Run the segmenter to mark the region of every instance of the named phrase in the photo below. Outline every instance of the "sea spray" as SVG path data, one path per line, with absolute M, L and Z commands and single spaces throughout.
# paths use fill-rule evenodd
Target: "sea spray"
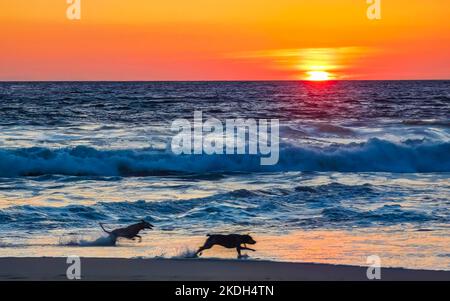
M 104 247 L 115 246 L 117 241 L 113 238 L 110 236 L 100 236 L 102 237 L 95 238 L 91 238 L 71 237 L 66 237 L 60 238 L 59 244 L 63 246 L 70 246 L 91 247 Z

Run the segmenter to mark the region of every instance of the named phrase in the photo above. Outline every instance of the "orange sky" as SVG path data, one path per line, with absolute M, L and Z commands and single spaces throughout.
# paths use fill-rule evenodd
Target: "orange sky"
M 167 0 L 81 0 L 81 21 L 66 20 L 66 0 L 0 0 L 0 80 L 229 80 L 304 79 L 309 71 L 326 71 L 335 79 L 450 79 L 450 6 L 448 0 L 382 0 L 382 20 L 371 21 L 366 18 L 366 0 Z

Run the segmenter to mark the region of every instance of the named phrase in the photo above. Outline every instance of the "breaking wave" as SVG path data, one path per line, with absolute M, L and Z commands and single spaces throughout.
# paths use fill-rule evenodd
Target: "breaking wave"
M 450 142 L 434 142 L 426 140 L 408 140 L 398 143 L 374 138 L 362 143 L 338 144 L 325 147 L 316 147 L 310 146 L 300 147 L 287 144 L 281 145 L 279 162 L 272 166 L 260 166 L 260 155 L 183 155 L 177 156 L 169 151 L 144 149 L 130 150 L 99 150 L 94 148 L 83 146 L 68 148 L 51 149 L 38 147 L 14 149 L 0 149 L 0 177 L 40 176 L 46 175 L 95 176 L 157 176 L 183 174 L 250 172 L 309 171 L 364 172 L 397 172 L 401 173 L 434 172 L 450 172 Z

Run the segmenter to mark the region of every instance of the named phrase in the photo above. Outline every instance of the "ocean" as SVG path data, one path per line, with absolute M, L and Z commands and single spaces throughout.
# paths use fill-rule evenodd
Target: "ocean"
M 263 82 L 0 82 L 0 256 L 63 256 L 75 254 L 103 257 L 179 257 L 200 245 L 207 233 L 251 233 L 257 241 L 256 252 L 248 254 L 250 259 L 321 262 L 365 265 L 367 256 L 378 255 L 386 266 L 393 266 L 450 270 L 450 81 L 339 81 L 317 82 L 293 81 Z M 204 118 L 212 117 L 224 121 L 230 118 L 278 119 L 280 124 L 279 161 L 276 165 L 261 166 L 259 155 L 175 155 L 169 147 L 174 134 L 170 124 L 179 117 L 192 120 L 195 111 L 202 111 Z M 134 223 L 143 218 L 156 226 L 145 234 L 143 243 L 121 241 L 115 246 L 109 246 L 98 224 L 102 222 L 110 229 Z M 218 248 L 205 252 L 204 256 L 234 258 L 235 252 Z

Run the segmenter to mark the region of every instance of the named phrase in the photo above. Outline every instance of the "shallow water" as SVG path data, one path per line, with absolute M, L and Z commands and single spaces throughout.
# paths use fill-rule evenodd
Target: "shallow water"
M 416 269 L 450 270 L 449 258 L 450 250 L 450 239 L 446 230 L 424 231 L 417 231 L 410 229 L 391 228 L 391 229 L 320 230 L 292 231 L 282 234 L 251 233 L 257 238 L 257 243 L 251 246 L 257 252 L 243 251 L 246 260 L 272 260 L 294 262 L 308 262 L 368 266 L 367 257 L 374 255 L 380 256 L 382 267 L 402 267 Z M 23 240 L 17 237 L 6 239 L 9 243 L 0 244 L 0 256 L 16 256 L 20 257 L 29 256 L 48 256 L 63 257 L 76 255 L 81 257 L 142 258 L 192 258 L 192 254 L 202 245 L 207 237 L 196 235 L 186 235 L 177 232 L 158 231 L 146 232 L 141 243 L 125 240 L 120 240 L 113 246 L 107 236 L 97 230 L 88 231 L 81 229 L 71 234 L 61 230 L 50 231 L 52 235 L 34 235 L 32 240 Z M 217 258 L 230 259 L 237 258 L 237 251 L 216 246 L 203 252 L 202 258 Z
M 386 265 L 450 270 L 449 230 L 450 220 L 450 94 L 448 81 L 398 82 L 340 82 L 318 83 L 293 82 L 139 83 L 0 83 L 0 256 L 46 256 L 72 254 L 87 256 L 177 256 L 184 247 L 195 249 L 208 232 L 251 232 L 259 242 L 257 252 L 251 258 L 355 264 L 364 265 L 366 255 L 379 254 Z M 176 156 L 167 148 L 174 133 L 170 131 L 171 122 L 178 117 L 192 119 L 195 110 L 201 110 L 206 117 L 214 117 L 223 121 L 228 118 L 280 118 L 280 160 L 276 166 L 260 166 L 259 156 L 241 155 L 226 156 L 188 155 Z M 142 218 L 155 224 L 156 230 L 145 237 L 143 244 L 121 242 L 116 246 L 98 246 L 100 221 L 112 228 L 133 223 Z M 234 256 L 234 251 L 215 249 L 204 256 Z

